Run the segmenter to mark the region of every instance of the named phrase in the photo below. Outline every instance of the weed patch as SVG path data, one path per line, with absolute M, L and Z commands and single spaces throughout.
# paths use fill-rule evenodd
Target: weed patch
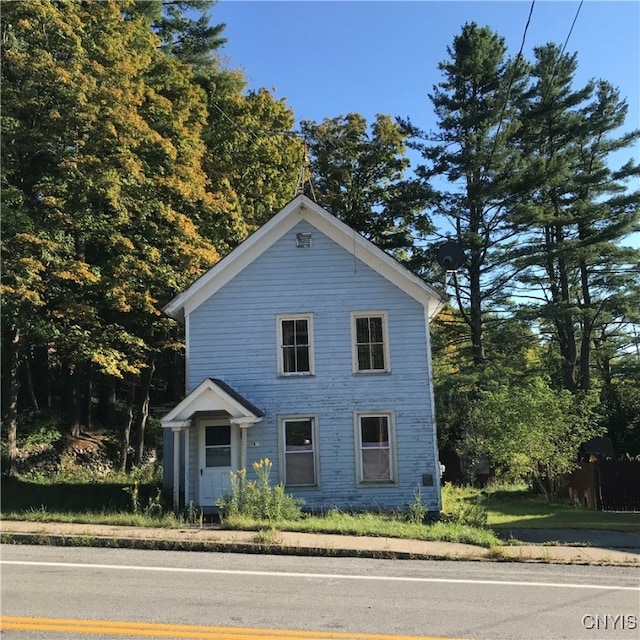
M 272 523 L 284 520 L 294 520 L 301 517 L 301 508 L 303 501 L 285 493 L 283 484 L 271 485 L 270 478 L 272 464 L 268 458 L 252 464 L 258 480 L 247 481 L 245 469 L 231 473 L 231 491 L 223 496 L 216 504 L 220 510 L 221 520 L 227 523 L 234 518 L 245 518 Z

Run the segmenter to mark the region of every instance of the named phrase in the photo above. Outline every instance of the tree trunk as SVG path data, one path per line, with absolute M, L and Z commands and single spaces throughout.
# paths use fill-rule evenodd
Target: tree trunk
M 83 378 L 81 365 L 75 363 L 71 376 L 71 387 L 70 391 L 71 395 L 71 401 L 70 430 L 71 436 L 76 438 L 81 436 L 81 406 L 82 384 Z
M 49 344 L 41 344 L 33 347 L 29 362 L 31 367 L 30 373 L 32 380 L 34 394 L 38 405 L 42 410 L 47 411 L 52 409 L 51 385 L 49 365 Z
M 112 431 L 116 429 L 117 413 L 117 393 L 115 380 L 111 377 L 107 383 L 106 397 L 105 422 L 105 426 Z
M 556 323 L 558 330 L 562 361 L 564 384 L 565 388 L 574 394 L 577 390 L 576 372 L 577 356 L 577 349 L 574 322 L 574 318 L 569 308 L 571 301 L 571 296 L 568 271 L 566 260 L 560 255 L 557 260 L 557 293 L 559 297 L 559 317 Z M 564 242 L 564 233 L 561 226 L 557 224 L 554 228 L 553 238 L 557 248 L 562 247 Z M 560 208 L 553 200 L 556 211 L 556 215 L 560 217 Z
M 482 310 L 481 305 L 481 293 L 480 270 L 476 266 L 470 274 L 470 306 L 471 334 L 474 365 L 481 366 L 485 363 L 485 359 Z
M 168 398 L 173 402 L 177 402 L 182 398 L 185 391 L 184 386 L 184 379 L 185 361 L 184 357 L 180 352 L 173 350 L 170 357 L 171 361 L 170 371 L 167 377 L 168 379 Z
M 144 372 L 142 384 L 142 401 L 140 411 L 140 415 L 136 447 L 135 458 L 137 464 L 142 466 L 144 451 L 145 429 L 149 413 L 150 391 L 152 379 L 155 371 L 155 358 L 152 358 L 148 364 L 146 371 Z
M 12 477 L 17 475 L 17 428 L 18 406 L 18 398 L 20 386 L 19 377 L 19 356 L 20 332 L 18 328 L 13 325 L 6 329 L 5 338 L 5 355 L 7 366 L 5 371 L 8 378 L 7 387 L 9 395 L 7 399 L 6 412 L 5 416 L 8 431 L 7 438 L 9 462 L 9 473 Z
M 128 463 L 128 459 L 132 424 L 133 424 L 135 395 L 136 385 L 132 382 L 130 385 L 128 395 L 126 417 L 121 442 L 121 450 L 120 471 L 126 472 Z
M 583 308 L 582 329 L 582 333 L 580 349 L 580 373 L 579 388 L 585 391 L 589 391 L 591 386 L 591 354 L 592 334 L 594 323 L 594 319 L 592 316 L 592 301 L 590 292 L 588 268 L 584 260 L 580 261 L 581 284 L 584 310 Z
M 577 350 L 574 321 L 571 311 L 567 308 L 571 302 L 567 269 L 564 259 L 559 259 L 559 269 L 560 283 L 562 298 L 562 306 L 566 308 L 561 309 L 563 330 L 566 342 L 565 347 L 565 353 L 563 358 L 564 380 L 565 388 L 574 394 L 578 387 L 576 377 Z
M 86 364 L 87 370 L 87 377 L 85 405 L 86 414 L 85 419 L 85 426 L 87 431 L 91 431 L 92 427 L 92 412 L 93 390 L 93 367 L 90 362 Z
M 32 361 L 29 357 L 25 357 L 24 362 L 25 374 L 27 386 L 27 390 L 30 402 L 32 408 L 35 412 L 39 412 L 40 408 L 37 396 L 35 390 L 34 381 L 32 373 Z
M 467 185 L 467 193 L 470 203 L 469 232 L 470 240 L 468 240 L 471 257 L 469 271 L 470 325 L 473 359 L 475 367 L 483 367 L 486 359 L 484 347 L 482 301 L 482 295 L 481 272 L 484 260 L 484 247 L 482 242 L 484 213 L 482 202 L 481 187 L 482 179 L 481 172 L 478 168 L 474 173 L 471 184 Z

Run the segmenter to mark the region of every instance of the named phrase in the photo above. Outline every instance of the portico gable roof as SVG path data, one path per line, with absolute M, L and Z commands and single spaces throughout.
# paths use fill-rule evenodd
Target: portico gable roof
M 201 384 L 190 393 L 166 415 L 161 419 L 161 423 L 164 428 L 173 428 L 187 426 L 194 415 L 203 412 L 226 412 L 234 421 L 250 424 L 258 422 L 264 417 L 264 412 L 257 408 L 248 400 L 223 381 L 218 379 L 206 378 Z

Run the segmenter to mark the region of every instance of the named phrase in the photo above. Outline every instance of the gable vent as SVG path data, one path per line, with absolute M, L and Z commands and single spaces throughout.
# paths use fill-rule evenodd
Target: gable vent
M 301 248 L 311 248 L 312 234 L 309 232 L 302 232 L 296 234 L 296 247 Z

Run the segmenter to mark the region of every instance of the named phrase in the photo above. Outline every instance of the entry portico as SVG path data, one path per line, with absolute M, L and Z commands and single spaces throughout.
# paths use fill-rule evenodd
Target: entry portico
M 247 451 L 247 429 L 263 419 L 264 413 L 221 379 L 207 378 L 160 420 L 163 427 L 173 432 L 173 508 L 178 511 L 180 492 L 180 440 L 183 442 L 182 450 L 184 457 L 184 504 L 188 505 L 190 498 L 190 465 L 189 446 L 192 428 L 196 430 L 196 449 L 195 462 L 200 470 L 194 474 L 196 501 L 199 505 L 213 507 L 224 491 L 229 489 L 230 473 L 246 467 Z

